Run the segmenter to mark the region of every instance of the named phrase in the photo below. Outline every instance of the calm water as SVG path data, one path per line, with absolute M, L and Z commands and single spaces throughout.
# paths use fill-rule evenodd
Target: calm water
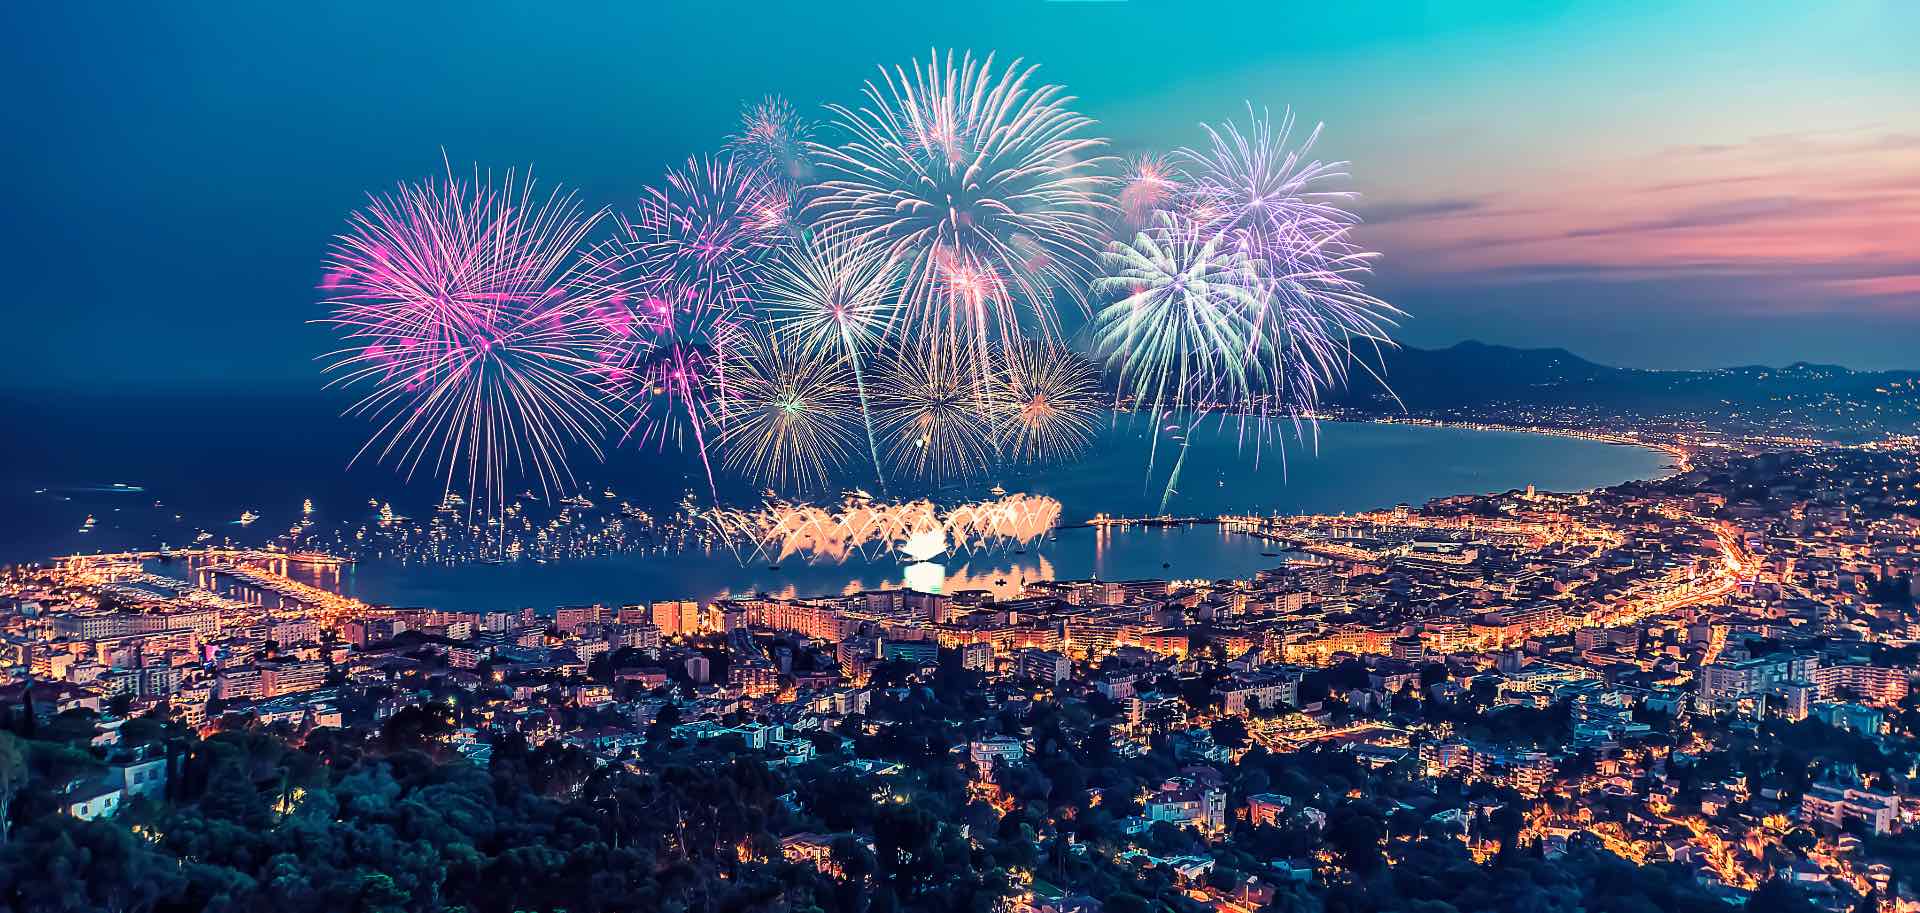
M 417 512 L 438 498 L 431 480 L 408 486 L 390 469 L 366 465 L 347 470 L 364 427 L 333 415 L 338 404 L 307 398 L 262 398 L 48 404 L 0 399 L 0 419 L 34 430 L 30 447 L 10 451 L 0 482 L 0 561 L 42 560 L 54 554 L 188 543 L 202 530 L 242 543 L 260 542 L 297 520 L 303 498 L 314 499 L 317 520 L 361 521 L 371 497 Z M 1532 484 L 1544 490 L 1582 489 L 1660 474 L 1668 458 L 1654 451 L 1547 436 L 1409 426 L 1329 423 L 1319 427 L 1318 441 L 1259 447 L 1239 439 L 1232 426 L 1195 433 L 1170 512 L 1205 516 L 1229 511 L 1352 512 L 1460 493 L 1500 491 Z M 687 598 L 760 591 L 814 594 L 901 584 L 905 571 L 891 559 L 816 566 L 790 559 L 778 569 L 720 554 L 627 555 L 591 560 L 437 567 L 367 560 L 327 583 L 382 603 L 474 609 Z M 1087 529 L 1067 529 L 1025 551 L 950 557 L 943 569 L 916 568 L 921 586 L 1011 588 L 1034 578 L 1234 577 L 1277 564 L 1260 542 L 1205 527 L 1125 531 L 1102 537 Z M 992 485 L 1058 498 L 1070 525 L 1097 513 L 1155 514 L 1179 443 L 1164 430 L 1150 476 L 1151 424 L 1117 415 L 1085 461 L 1000 475 L 930 494 L 943 501 L 979 497 Z M 580 470 L 585 491 L 611 485 L 635 503 L 667 504 L 703 483 L 695 467 L 671 455 L 625 451 Z M 721 497 L 742 504 L 754 496 L 748 486 L 732 484 Z M 251 527 L 232 522 L 246 509 L 262 515 Z

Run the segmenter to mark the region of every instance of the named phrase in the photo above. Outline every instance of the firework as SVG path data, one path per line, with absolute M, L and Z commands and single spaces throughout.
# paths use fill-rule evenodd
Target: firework
M 1118 203 L 1127 225 L 1136 228 L 1146 227 L 1153 221 L 1155 214 L 1172 205 L 1180 188 L 1171 165 L 1164 157 L 1155 155 L 1141 155 L 1129 161 L 1118 197 Z
M 1073 101 L 1056 85 L 1031 86 L 1033 70 L 1017 61 L 999 71 L 992 61 L 949 54 L 882 72 L 882 79 L 866 84 L 866 105 L 857 110 L 830 105 L 843 145 L 809 145 L 826 178 L 807 208 L 819 230 L 843 232 L 901 262 L 908 320 L 952 347 L 968 346 L 980 357 L 990 341 L 1007 342 L 1021 335 L 1021 313 L 1030 314 L 1042 334 L 1053 334 L 1057 324 L 1051 303 L 1056 289 L 1076 296 L 1091 273 L 1091 261 L 1111 206 L 1097 153 L 1105 142 L 1087 135 L 1092 121 L 1066 107 Z
M 664 186 L 648 188 L 640 204 L 637 218 L 621 220 L 620 232 L 623 242 L 637 251 L 648 280 L 658 283 L 702 288 L 727 304 L 744 303 L 756 272 L 783 234 L 787 204 L 781 192 L 763 173 L 726 155 L 689 159 L 683 168 L 668 171 Z
M 884 492 L 885 484 L 867 390 L 864 366 L 869 354 L 879 346 L 898 316 L 898 274 L 893 262 L 855 244 L 830 238 L 821 241 L 803 240 L 789 246 L 769 268 L 758 293 L 780 334 L 797 336 L 814 356 L 844 359 L 853 378 L 873 469 Z
M 662 449 L 693 449 L 700 457 L 713 495 L 718 495 L 706 430 L 720 421 L 719 407 L 729 393 L 730 370 L 737 365 L 746 336 L 740 311 L 707 287 L 646 283 L 632 295 L 621 293 L 593 315 L 600 328 L 593 370 L 601 380 L 600 390 L 626 425 L 623 439 Z M 596 269 L 608 269 L 617 259 L 595 258 Z
M 1152 229 L 1140 232 L 1132 243 L 1112 242 L 1103 256 L 1107 274 L 1094 282 L 1094 291 L 1110 301 L 1095 315 L 1094 340 L 1122 395 L 1157 412 L 1243 398 L 1253 389 L 1249 353 L 1257 348 L 1254 319 L 1265 301 L 1256 265 L 1199 222 L 1177 214 L 1162 213 Z
M 1256 326 L 1265 301 L 1255 265 L 1236 250 L 1223 250 L 1225 239 L 1194 220 L 1177 214 L 1161 213 L 1153 230 L 1140 232 L 1131 245 L 1114 242 L 1103 256 L 1108 274 L 1095 282 L 1095 291 L 1115 299 L 1095 317 L 1096 345 L 1113 371 L 1120 392 L 1151 411 L 1156 427 L 1167 412 L 1202 410 L 1213 404 L 1241 404 L 1254 388 L 1253 376 L 1266 350 Z M 1177 484 L 1193 429 L 1188 427 L 1162 497 L 1161 508 L 1164 512 Z M 1158 432 L 1149 451 L 1148 474 L 1158 454 Z
M 1295 121 L 1289 110 L 1278 123 L 1249 105 L 1246 130 L 1233 123 L 1205 127 L 1210 143 L 1205 149 L 1183 149 L 1176 155 L 1190 179 L 1185 214 L 1245 258 L 1258 277 L 1263 300 L 1252 316 L 1249 344 L 1250 376 L 1268 405 L 1296 417 L 1314 410 L 1324 389 L 1345 383 L 1351 364 L 1367 365 L 1353 354 L 1354 343 L 1391 344 L 1387 331 L 1400 311 L 1364 291 L 1363 280 L 1375 255 L 1358 247 L 1350 235 L 1359 218 L 1343 207 L 1355 195 L 1332 186 L 1345 177 L 1343 162 L 1326 163 L 1309 157 L 1321 130 L 1318 126 L 1296 147 L 1288 148 Z
M 999 380 L 989 394 L 1002 452 L 1015 461 L 1058 460 L 1078 455 L 1093 437 L 1100 408 L 1098 371 L 1094 366 L 1061 347 L 1044 343 L 1022 343 L 1005 350 L 1000 357 Z
M 812 180 L 812 168 L 807 155 L 807 146 L 815 132 L 814 124 L 800 116 L 786 99 L 779 96 L 769 96 L 743 111 L 740 132 L 729 141 L 730 148 L 746 162 L 786 188 L 793 189 L 806 186 Z
M 1345 163 L 1308 159 L 1321 131 L 1317 126 L 1297 147 L 1289 148 L 1295 122 L 1291 111 L 1284 112 L 1277 126 L 1266 112 L 1256 112 L 1249 104 L 1247 129 L 1233 122 L 1201 125 L 1210 140 L 1206 148 L 1182 148 L 1174 157 L 1189 180 L 1185 190 L 1188 213 L 1232 238 L 1249 257 L 1257 258 L 1285 244 L 1311 246 L 1317 240 L 1344 236 L 1344 230 L 1358 221 L 1342 204 L 1355 194 L 1330 186 L 1346 178 Z
M 823 489 L 855 441 L 856 403 L 848 371 L 840 360 L 815 358 L 771 333 L 749 333 L 738 350 L 739 358 L 718 411 L 721 430 L 718 440 L 725 467 L 776 488 Z
M 635 218 L 621 217 L 611 238 L 595 246 L 585 257 L 586 271 L 606 301 L 591 312 L 601 332 L 595 370 L 603 391 L 626 420 L 626 438 L 660 447 L 693 448 L 699 455 L 713 494 L 718 494 L 705 430 L 719 421 L 717 406 L 727 396 L 728 370 L 742 341 L 753 282 L 777 239 L 763 221 L 773 198 L 765 176 L 726 157 L 691 158 L 684 169 L 670 171 L 664 187 L 647 189 Z
M 702 515 L 727 541 L 744 544 L 755 557 L 777 561 L 797 556 L 812 561 L 841 562 L 857 556 L 870 559 L 896 553 L 911 560 L 927 560 L 949 551 L 970 552 L 1028 545 L 1054 529 L 1061 515 L 1061 502 L 1045 496 L 1012 494 L 990 501 L 960 504 L 944 510 L 928 500 L 888 503 L 850 497 L 837 507 L 771 502 L 758 509 L 713 508 Z
M 875 411 L 881 434 L 889 440 L 888 456 L 895 469 L 916 477 L 945 480 L 969 477 L 985 468 L 994 456 L 992 420 L 974 382 L 982 370 L 964 353 L 937 344 L 891 352 L 880 368 Z
M 598 439 L 610 417 L 589 378 L 597 330 L 585 314 L 602 304 L 601 289 L 574 269 L 575 250 L 602 213 L 585 211 L 572 195 L 556 190 L 541 194 L 530 176 L 517 180 L 511 171 L 499 184 L 476 170 L 474 179 L 404 185 L 355 214 L 332 248 L 322 288 L 345 347 L 329 356 L 335 384 L 370 388 L 349 412 L 373 417 L 380 427 L 355 459 L 375 451 L 380 461 L 392 460 L 410 476 L 426 465 L 451 488 L 463 477 L 470 502 L 501 512 L 510 477 L 531 476 L 545 493 L 571 479 L 567 450 L 579 444 L 599 456 Z

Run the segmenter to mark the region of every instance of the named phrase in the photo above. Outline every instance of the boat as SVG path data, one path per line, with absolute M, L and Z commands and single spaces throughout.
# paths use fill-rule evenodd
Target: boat
M 767 565 L 767 570 L 776 572 L 780 570 L 780 565 L 777 564 Z
M 1006 494 L 1006 489 L 998 484 L 996 484 L 989 489 L 989 492 L 997 497 L 1002 496 Z
M 248 525 L 260 518 L 259 515 L 251 510 L 246 510 L 241 514 L 237 522 L 241 525 Z

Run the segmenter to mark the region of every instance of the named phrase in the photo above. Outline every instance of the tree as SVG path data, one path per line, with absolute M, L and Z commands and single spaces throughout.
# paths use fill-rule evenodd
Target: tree
M 0 847 L 6 843 L 10 829 L 12 799 L 25 782 L 28 770 L 25 757 L 18 739 L 9 733 L 0 732 Z
M 0 907 L 22 910 L 75 911 L 107 910 L 122 913 L 145 913 L 186 886 L 177 861 L 163 855 L 119 826 L 99 821 L 81 821 L 57 814 L 48 816 L 0 851 Z
M 1750 897 L 1745 908 L 1748 913 L 1812 913 L 1816 909 L 1801 890 L 1784 880 L 1775 878 L 1764 882 Z
M 670 702 L 663 705 L 646 732 L 646 742 L 651 749 L 665 746 L 671 737 L 673 728 L 680 722 L 681 715 L 677 705 Z
M 1208 730 L 1217 744 L 1233 750 L 1244 748 L 1248 744 L 1249 734 L 1246 724 L 1239 717 L 1227 716 L 1216 720 Z

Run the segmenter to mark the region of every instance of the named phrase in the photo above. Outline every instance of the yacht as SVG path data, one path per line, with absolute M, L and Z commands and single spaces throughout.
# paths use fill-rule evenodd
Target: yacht
M 246 510 L 241 514 L 237 522 L 241 525 L 248 525 L 260 518 L 259 515 L 251 510 Z

